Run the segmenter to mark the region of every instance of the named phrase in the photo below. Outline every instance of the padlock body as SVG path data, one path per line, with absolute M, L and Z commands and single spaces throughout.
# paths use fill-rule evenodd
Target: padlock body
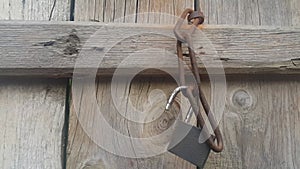
M 210 152 L 210 147 L 205 143 L 199 143 L 199 138 L 201 131 L 201 129 L 183 122 L 184 121 L 177 120 L 175 125 L 175 129 L 168 147 L 168 151 L 193 164 L 199 167 L 199 168 L 203 168 L 206 162 Z

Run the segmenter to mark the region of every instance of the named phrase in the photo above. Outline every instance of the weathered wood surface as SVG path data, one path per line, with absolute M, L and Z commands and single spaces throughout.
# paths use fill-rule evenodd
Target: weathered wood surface
M 93 110 L 96 104 L 88 104 L 93 102 L 89 98 L 93 91 L 94 84 L 88 83 L 82 83 L 83 91 L 81 96 L 76 95 L 76 101 L 72 100 L 72 104 L 70 120 L 69 136 L 67 169 L 72 169 L 86 168 L 95 169 L 127 169 L 138 168 L 145 169 L 156 168 L 167 169 L 182 168 L 186 169 L 193 168 L 192 165 L 169 153 L 164 154 L 149 158 L 140 158 L 138 159 L 121 157 L 114 155 L 109 152 L 105 151 L 92 141 L 90 136 L 86 132 L 87 128 L 86 124 L 93 124 L 93 131 L 99 133 L 100 131 L 97 124 L 101 124 L 97 121 L 99 112 Z M 172 113 L 163 113 L 160 118 L 150 123 L 135 123 L 130 120 L 123 117 L 119 112 L 120 108 L 115 105 L 112 100 L 110 78 L 99 78 L 96 83 L 96 94 L 99 106 L 104 116 L 113 129 L 126 136 L 138 138 L 145 138 L 157 135 L 170 127 L 173 123 L 178 113 L 178 109 L 174 108 Z M 162 78 L 155 78 L 151 79 L 137 79 L 131 84 L 129 90 L 119 93 L 126 98 L 118 105 L 126 105 L 130 97 L 132 106 L 141 111 L 150 110 L 143 114 L 137 114 L 128 109 L 120 109 L 125 113 L 127 117 L 132 116 L 145 116 L 145 120 L 149 120 L 154 119 L 162 113 L 165 105 L 165 100 L 161 97 L 152 98 L 148 101 L 148 96 L 153 89 L 159 89 L 166 94 L 170 94 L 175 86 L 173 82 Z M 121 148 L 124 142 L 118 139 L 117 134 L 110 132 L 106 134 L 108 142 L 113 142 L 116 149 Z M 166 137 L 162 137 L 158 144 L 167 144 L 168 138 Z M 81 105 L 79 112 L 75 110 L 74 102 Z M 113 89 L 121 90 L 125 83 L 118 83 L 119 87 Z M 76 112 L 82 116 L 86 116 L 81 119 L 81 124 L 78 120 Z M 144 106 L 151 101 L 153 106 Z M 145 144 L 145 148 L 149 151 L 149 147 Z M 135 147 L 127 147 L 129 151 Z M 153 96 L 158 93 L 153 92 Z M 86 123 L 83 122 L 89 119 Z M 82 126 L 85 126 L 84 131 Z
M 61 23 L 33 22 L 29 23 L 19 22 L 0 22 L 0 34 L 1 38 L 0 43 L 1 58 L 0 67 L 0 75 L 31 75 L 63 77 L 70 77 L 73 72 L 74 64 L 81 58 L 85 57 L 81 64 L 81 68 L 99 68 L 98 75 L 111 75 L 118 66 L 129 56 L 134 53 L 136 59 L 118 69 L 142 68 L 148 65 L 150 60 L 158 65 L 163 66 L 170 69 L 170 71 L 177 72 L 176 50 L 175 46 L 176 42 L 172 32 L 173 26 L 150 25 L 146 26 L 140 25 L 107 25 L 96 23 Z M 201 37 L 201 40 L 196 40 L 195 45 L 197 56 L 202 58 L 198 59 L 201 72 L 204 72 L 204 61 L 206 64 L 206 68 L 214 68 L 217 62 L 221 62 L 227 74 L 279 73 L 288 74 L 297 74 L 299 73 L 300 33 L 299 28 L 286 28 L 262 27 L 258 28 L 234 26 L 206 26 L 196 34 L 196 38 Z M 169 51 L 169 53 L 159 59 L 153 60 L 152 57 L 157 59 L 157 50 L 150 50 L 151 56 L 150 58 L 145 59 L 143 51 L 152 48 Z M 94 65 L 94 63 L 102 54 L 106 54 L 100 65 Z M 162 74 L 160 71 L 152 72 L 147 74 Z M 84 50 L 80 49 L 84 46 Z
M 161 24 L 175 24 L 177 20 L 177 17 L 181 15 L 183 9 L 188 8 L 193 8 L 193 1 L 187 0 L 166 0 L 162 1 L 158 0 L 138 0 L 138 9 L 136 14 L 137 18 L 136 23 L 140 23 Z
M 33 169 L 37 168 L 44 169 L 57 169 L 64 168 L 65 164 L 65 150 L 66 145 L 65 122 L 65 112 L 66 104 L 65 104 L 67 80 L 56 80 L 34 79 L 30 78 L 26 79 L 0 78 L 0 157 L 0 168 L 7 169 Z M 58 21 L 68 21 L 70 18 L 70 0 L 0 0 L 0 20 L 35 20 Z M 6 41 L 17 41 L 13 36 Z M 0 62 L 4 61 L 3 55 L 0 55 Z M 5 35 L 1 34 L 1 39 L 4 38 Z M 21 54 L 15 59 L 20 59 Z M 1 49 L 1 54 L 5 52 Z
M 184 8 L 193 8 L 193 0 L 163 0 L 165 1 L 157 0 L 92 0 L 88 1 L 82 0 L 76 0 L 75 11 L 75 21 L 83 21 L 114 22 L 137 23 L 161 23 L 159 24 L 176 23 L 175 19 L 172 17 L 168 19 L 168 15 L 179 16 Z
M 300 137 L 299 126 L 300 108 L 299 104 L 300 100 L 299 96 L 300 92 L 300 80 L 297 76 L 288 78 L 286 77 L 278 77 L 274 76 L 268 78 L 264 77 L 258 78 L 243 78 L 227 79 L 228 93 L 224 115 L 221 125 L 225 140 L 225 150 L 220 154 L 212 154 L 208 161 L 207 168 L 214 168 L 219 169 L 228 168 L 256 168 L 277 169 L 288 168 L 295 169 L 300 167 L 300 158 L 299 141 Z
M 239 80 L 228 79 L 228 100 L 222 126 L 226 143 L 225 150 L 222 154 L 212 155 L 207 164 L 207 168 L 299 168 L 299 134 L 298 130 L 299 112 L 299 78 L 287 79 L 280 77 L 276 80 L 270 80 L 270 76 L 266 76 L 264 80 L 260 79 L 251 79 L 247 76 Z M 0 42 L 1 64 L 6 66 L 0 68 L 0 75 L 71 77 L 75 61 L 78 57 L 77 52 L 92 33 L 104 25 L 90 24 L 73 24 L 65 23 L 61 26 L 44 24 L 27 26 L 23 23 L 9 27 L 1 23 Z M 269 28 L 242 28 L 222 27 L 208 26 L 206 34 L 214 44 L 227 73 L 232 74 L 242 73 L 249 74 L 255 73 L 272 74 L 299 74 L 299 32 L 297 28 L 283 28 L 279 29 Z M 50 111 L 55 115 L 41 115 L 36 113 L 34 105 L 45 97 L 39 95 L 40 88 L 48 85 L 35 82 L 29 82 L 27 78 L 19 86 L 17 81 L 5 83 L 5 102 L 0 103 L 8 104 L 6 98 L 21 95 L 23 100 L 33 98 L 28 107 L 32 107 L 33 114 L 39 117 L 34 119 L 37 124 L 50 124 L 49 120 L 55 116 L 59 124 L 56 134 L 49 134 L 50 128 L 44 131 L 32 132 L 26 136 L 33 144 L 26 144 L 30 141 L 7 142 L 1 146 L 9 155 L 1 159 L 14 159 L 10 162 L 0 161 L 2 168 L 21 168 L 26 164 L 25 168 L 61 168 L 60 153 L 62 144 L 55 142 L 61 138 L 62 118 L 47 106 L 42 106 L 46 113 Z M 296 0 L 221 1 L 217 0 L 201 0 L 207 24 L 233 24 L 285 26 L 300 26 L 300 1 Z M 140 23 L 175 23 L 174 19 L 169 20 L 165 15 L 158 14 L 132 15 L 138 12 L 161 12 L 178 16 L 185 7 L 192 7 L 191 1 L 132 0 L 120 1 L 114 0 L 90 1 L 76 0 L 75 17 L 77 21 L 121 22 Z M 147 159 L 131 159 L 118 157 L 110 154 L 97 147 L 84 132 L 76 120 L 73 108 L 71 119 L 69 146 L 68 168 L 79 168 L 84 166 L 91 168 L 193 168 L 191 165 L 169 154 Z M 69 20 L 69 1 L 32 1 L 0 0 L 0 20 Z M 175 51 L 173 38 L 143 35 L 126 39 L 111 50 L 104 61 L 99 74 L 111 75 L 119 63 L 131 52 L 147 48 L 151 44 L 156 44 L 151 47 L 164 47 L 171 51 Z M 110 109 L 112 126 L 116 127 L 124 134 L 140 134 L 141 128 L 145 129 L 143 135 L 147 136 L 159 133 L 172 123 L 174 114 L 166 114 L 167 123 L 159 120 L 148 126 L 138 127 L 119 117 L 115 118 L 114 109 L 111 103 L 105 105 L 110 98 L 102 94 L 98 94 L 98 101 L 105 104 L 104 109 Z M 144 79 L 133 84 L 130 94 L 125 92 L 125 96 L 130 95 L 138 106 L 147 99 L 146 95 L 150 93 L 141 90 L 153 86 L 160 88 L 168 95 L 175 86 L 172 82 L 163 80 L 156 82 L 152 79 Z M 21 132 L 11 132 L 21 137 L 29 132 L 26 127 L 27 123 L 17 122 L 19 116 L 5 112 L 8 118 L 15 120 L 13 128 Z M 97 81 L 98 93 L 109 92 L 109 80 Z M 247 91 L 255 102 L 255 106 L 249 108 L 249 97 L 242 91 L 236 94 L 236 98 L 232 100 L 232 96 L 238 88 Z M 36 151 L 31 148 L 41 143 L 55 147 L 49 152 L 49 146 L 40 148 Z M 13 101 L 7 109 L 13 110 L 24 103 Z M 49 83 L 54 86 L 51 90 L 63 91 L 63 85 Z M 77 29 L 76 35 L 80 38 L 81 44 L 73 38 L 72 29 Z M 58 106 L 57 102 L 49 99 L 46 105 Z M 21 91 L 28 87 L 32 93 L 21 92 L 12 86 L 17 86 Z M 206 51 L 201 51 L 202 55 L 206 58 L 213 56 Z M 3 140 L 13 140 L 14 135 L 6 135 Z M 93 50 L 101 51 L 103 46 L 93 46 Z M 83 93 L 88 91 L 95 86 L 88 86 Z M 177 64 L 175 61 L 172 69 L 176 71 Z M 136 29 L 126 28 L 131 33 Z M 34 135 L 44 133 L 43 137 Z M 121 47 L 121 56 L 117 47 Z M 205 83 L 205 92 L 209 90 Z M 116 59 L 107 61 L 108 57 Z M 125 130 L 123 123 L 128 124 Z M 31 33 L 25 35 L 27 29 Z M 18 150 L 14 150 L 19 143 Z M 54 153 L 49 155 L 43 152 Z M 8 147 L 13 147 L 11 152 Z M 151 71 L 147 74 L 156 73 Z M 11 124 L 1 122 L 0 124 Z M 153 113 L 150 111 L 150 118 Z M 10 35 L 13 30 L 14 34 Z M 1 88 L 0 99 L 2 94 Z
M 300 5 L 299 0 L 241 0 L 233 0 L 227 1 L 211 0 L 209 1 L 205 0 L 200 0 L 203 11 L 206 17 L 206 23 L 213 24 L 230 24 L 253 25 L 281 26 L 296 26 L 300 24 L 299 19 L 300 18 L 299 11 Z
M 282 76 L 269 78 L 267 80 L 264 76 L 258 77 L 249 77 L 245 78 L 241 76 L 239 77 L 231 77 L 227 79 L 227 86 L 226 105 L 220 126 L 223 133 L 225 144 L 225 148 L 223 152 L 219 154 L 212 153 L 207 163 L 205 168 L 209 169 L 213 168 L 220 169 L 242 168 L 246 169 L 255 168 L 275 169 L 290 168 L 300 168 L 300 157 L 299 144 L 300 135 L 298 122 L 300 113 L 299 99 L 300 89 L 300 81 L 297 76 L 287 77 Z M 68 151 L 69 155 L 68 162 L 68 168 L 93 168 L 97 169 L 128 168 L 142 168 L 185 169 L 194 167 L 167 152 L 153 158 L 139 159 L 123 158 L 112 155 L 96 145 L 91 139 L 83 130 L 81 125 L 77 119 L 76 113 L 84 114 L 85 119 L 90 119 L 89 124 L 93 124 L 95 132 L 100 132 L 96 124 L 98 124 L 97 117 L 98 112 L 93 110 L 94 103 L 89 99 L 93 89 L 93 84 L 87 83 L 82 85 L 83 92 L 74 99 L 79 104 L 84 105 L 77 109 L 73 107 L 71 111 L 69 145 Z M 110 79 L 101 79 L 96 81 L 96 96 L 102 113 L 112 127 L 122 134 L 133 137 L 150 137 L 161 133 L 173 125 L 174 119 L 179 115 L 177 109 L 163 115 L 153 122 L 142 124 L 137 124 L 121 116 L 116 108 L 122 104 L 113 104 L 111 92 L 111 83 Z M 149 107 L 145 119 L 157 117 L 157 114 L 164 113 L 164 106 L 168 97 L 177 85 L 171 80 L 167 78 L 161 79 L 151 79 L 144 78 L 133 80 L 128 89 L 122 92 L 122 83 L 112 87 L 118 87 L 119 94 L 124 97 L 124 105 L 130 100 L 133 106 L 141 111 L 146 109 L 143 105 L 153 101 L 153 105 Z M 209 99 L 211 89 L 205 79 L 203 87 L 209 100 L 215 100 L 216 98 Z M 122 140 L 113 139 L 116 150 L 123 144 Z M 130 115 L 143 116 L 143 114 L 135 114 L 126 108 L 126 117 L 130 117 Z M 161 90 L 167 97 L 156 97 L 157 90 Z M 171 137 L 161 137 L 161 144 L 166 143 Z M 212 87 L 215 88 L 214 83 Z
M 53 80 L 31 79 L 24 79 L 0 78 L 0 163 L 0 168 L 7 169 L 27 168 L 56 169 L 62 168 L 62 147 L 63 143 L 62 138 L 62 133 L 64 122 L 66 87 L 66 80 Z
M 70 0 L 15 0 L 0 0 L 0 20 L 47 20 L 64 21 L 68 21 L 70 18 Z
M 193 0 L 167 0 L 163 1 L 155 0 L 90 0 L 75 0 L 75 11 L 74 13 L 76 21 L 88 21 L 111 22 L 142 23 L 176 23 L 174 19 L 169 20 L 167 16 L 161 13 L 165 13 L 174 16 L 179 16 L 186 7 L 193 8 Z M 201 0 L 201 6 L 206 18 L 206 23 L 213 24 L 232 24 L 251 25 L 296 26 L 300 24 L 300 11 L 299 13 L 300 4 L 298 0 L 275 0 L 271 1 L 267 0 L 252 1 L 246 0 L 241 1 L 235 0 L 228 1 L 210 0 L 211 1 Z M 0 19 L 5 20 L 59 20 L 66 21 L 70 19 L 70 0 L 35 1 L 31 0 L 22 1 L 12 0 L 0 0 Z M 159 13 L 155 15 L 148 13 L 152 12 Z M 147 13 L 145 15 L 141 13 Z
M 300 11 L 299 13 L 300 4 L 298 0 L 257 0 L 253 1 L 247 0 L 232 0 L 228 1 L 210 0 L 200 0 L 202 10 L 206 17 L 205 23 L 214 24 L 231 24 L 251 25 L 296 26 L 300 24 Z M 165 1 L 157 0 L 127 0 L 123 1 L 119 0 L 115 0 L 111 1 L 107 0 L 92 0 L 94 1 L 76 0 L 75 12 L 75 20 L 80 21 L 120 22 L 119 18 L 129 17 L 130 19 L 126 20 L 122 19 L 121 22 L 131 23 L 157 23 L 164 24 L 177 22 L 173 19 L 169 20 L 166 15 L 161 14 L 164 13 L 178 17 L 185 8 L 193 8 L 193 0 L 163 0 Z M 152 12 L 159 13 L 155 15 L 148 14 Z

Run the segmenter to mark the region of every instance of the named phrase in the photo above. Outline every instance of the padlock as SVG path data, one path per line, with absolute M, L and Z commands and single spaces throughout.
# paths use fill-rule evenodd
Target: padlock
M 199 138 L 201 131 L 201 129 L 190 124 L 188 124 L 192 116 L 193 112 L 192 108 L 190 108 L 184 121 L 180 120 L 176 120 L 175 127 L 171 140 L 168 146 L 168 151 L 189 162 L 195 165 L 200 169 L 202 169 L 204 166 L 208 158 L 211 149 L 210 148 L 206 142 L 202 143 L 199 142 Z M 188 87 L 184 86 L 182 86 L 175 89 L 170 98 L 166 107 L 168 111 L 171 105 L 171 104 L 178 93 L 182 90 L 186 89 Z

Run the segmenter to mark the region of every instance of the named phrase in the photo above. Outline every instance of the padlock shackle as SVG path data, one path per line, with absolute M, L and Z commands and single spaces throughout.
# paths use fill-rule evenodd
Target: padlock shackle
M 182 91 L 187 89 L 189 87 L 185 86 L 180 86 L 176 88 L 172 93 L 169 99 L 165 108 L 166 110 L 170 110 L 170 108 L 172 104 L 174 101 L 174 100 L 178 94 Z
M 191 105 L 186 116 L 184 120 L 184 122 L 189 123 L 193 113 L 194 113 L 192 108 Z

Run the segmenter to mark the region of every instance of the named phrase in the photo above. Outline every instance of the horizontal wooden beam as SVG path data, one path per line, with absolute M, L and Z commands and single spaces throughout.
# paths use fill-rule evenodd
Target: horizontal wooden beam
M 98 70 L 97 75 L 112 75 L 117 69 L 124 73 L 131 73 L 137 68 L 140 70 L 147 69 L 140 74 L 151 75 L 160 75 L 166 73 L 159 70 L 161 68 L 171 72 L 177 72 L 176 47 L 176 41 L 173 31 L 174 25 L 153 25 L 86 23 L 68 22 L 22 22 L 0 21 L 0 76 L 38 76 L 61 77 L 71 77 L 76 66 L 76 72 L 88 72 L 79 70 Z M 224 69 L 226 74 L 300 74 L 300 28 L 250 27 L 252 26 L 219 26 L 205 25 L 194 34 L 194 44 L 198 59 L 198 65 L 201 73 L 206 73 L 206 69 L 212 72 L 221 72 L 219 71 L 213 71 L 215 68 Z

